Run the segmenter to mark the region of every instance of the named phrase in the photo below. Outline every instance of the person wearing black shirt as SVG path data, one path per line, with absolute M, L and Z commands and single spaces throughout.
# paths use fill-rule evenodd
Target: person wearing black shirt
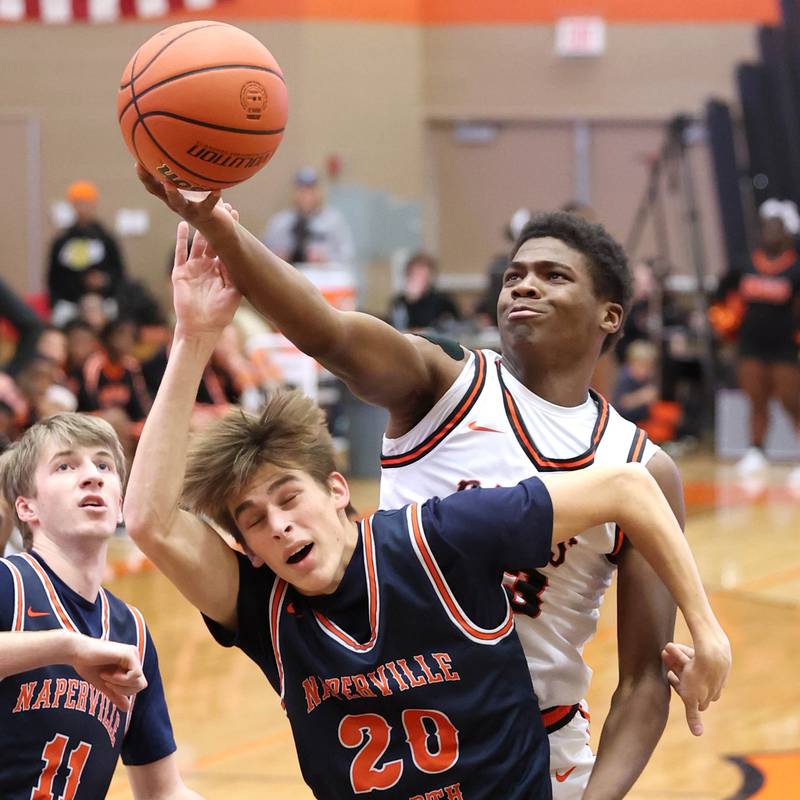
M 65 322 L 77 313 L 77 306 L 82 296 L 88 293 L 97 293 L 106 298 L 113 298 L 118 287 L 125 280 L 125 269 L 118 246 L 113 237 L 96 218 L 98 192 L 94 184 L 87 181 L 77 181 L 68 188 L 67 197 L 75 211 L 75 222 L 55 238 L 50 247 L 48 275 L 48 288 L 54 319 L 57 324 Z
M 442 329 L 452 322 L 460 321 L 460 314 L 452 298 L 435 287 L 437 265 L 433 256 L 420 252 L 411 257 L 405 266 L 405 280 L 403 292 L 393 298 L 389 311 L 389 322 L 399 330 L 416 330 L 429 328 Z
M 800 221 L 795 204 L 769 200 L 761 208 L 761 245 L 752 254 L 749 260 L 731 271 L 720 284 L 720 292 L 737 288 L 744 307 L 738 339 L 737 375 L 740 388 L 748 395 L 751 406 L 751 447 L 737 466 L 742 474 L 752 473 L 767 466 L 762 449 L 768 426 L 768 404 L 772 395 L 778 398 L 796 426 L 800 429 L 800 366 L 797 336 L 800 307 L 800 258 L 795 247 L 794 237 L 800 230 Z

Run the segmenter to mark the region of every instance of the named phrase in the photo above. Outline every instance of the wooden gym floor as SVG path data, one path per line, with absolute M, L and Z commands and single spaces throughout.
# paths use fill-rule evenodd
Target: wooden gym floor
M 763 482 L 738 483 L 730 467 L 699 456 L 682 463 L 688 510 L 687 533 L 716 611 L 731 639 L 735 663 L 724 698 L 705 714 L 706 733 L 695 740 L 686 729 L 682 705 L 675 697 L 668 726 L 651 762 L 628 797 L 638 800 L 746 800 L 800 800 L 800 496 L 793 496 L 783 483 L 788 468 L 772 467 Z M 179 759 L 187 783 L 209 800 L 304 799 L 313 797 L 300 778 L 289 727 L 274 693 L 258 669 L 240 652 L 220 648 L 210 638 L 199 616 L 159 573 L 130 559 L 123 543 L 115 543 L 116 576 L 107 583 L 110 589 L 143 611 L 156 643 L 179 750 Z M 616 681 L 615 605 L 613 588 L 603 608 L 598 633 L 585 652 L 595 674 L 589 695 L 595 734 L 600 731 Z M 364 510 L 377 506 L 377 482 L 356 480 L 353 487 L 357 506 Z M 121 766 L 108 795 L 109 800 L 127 800 L 131 795 Z

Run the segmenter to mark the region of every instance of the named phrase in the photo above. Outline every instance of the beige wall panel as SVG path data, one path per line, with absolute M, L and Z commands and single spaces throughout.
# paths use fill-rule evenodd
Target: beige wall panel
M 487 145 L 465 145 L 457 142 L 449 125 L 433 125 L 430 130 L 430 158 L 434 181 L 434 202 L 437 221 L 439 252 L 443 272 L 482 273 L 495 254 L 508 246 L 501 235 L 514 210 L 522 206 L 537 210 L 553 209 L 571 198 L 573 182 L 572 163 L 573 134 L 571 125 L 565 123 L 548 125 L 510 125 L 502 127 L 494 141 Z
M 32 252 L 31 222 L 28 217 L 31 201 L 38 202 L 38 196 L 31 184 L 31 169 L 36 167 L 31 163 L 31 151 L 36 144 L 31 139 L 31 123 L 24 117 L 4 117 L 0 112 L 0 152 L 5 155 L 2 171 L 2 182 L 0 186 L 0 226 L 2 230 L 2 246 L 0 250 L 0 277 L 15 291 L 23 295 L 37 288 L 32 282 L 29 267 L 34 259 L 39 257 L 38 251 Z
M 424 29 L 426 113 L 433 118 L 467 117 L 529 119 L 576 117 L 646 117 L 665 118 L 680 111 L 697 112 L 710 94 L 731 101 L 735 96 L 733 65 L 756 55 L 755 28 L 748 24 L 661 24 L 619 24 L 607 26 L 607 53 L 600 58 L 566 59 L 553 55 L 554 32 L 552 26 L 438 26 Z
M 650 171 L 648 160 L 661 152 L 664 142 L 663 125 L 656 124 L 620 122 L 594 123 L 591 128 L 591 200 L 601 222 L 622 242 L 627 241 L 636 212 L 648 186 Z M 699 216 L 706 273 L 716 277 L 725 267 L 725 259 L 716 199 L 713 171 L 708 146 L 703 140 L 687 148 L 688 160 L 694 185 Z M 672 273 L 694 275 L 694 269 L 689 248 L 686 199 L 683 193 L 679 159 L 671 158 L 663 163 L 659 197 L 662 203 Z M 655 233 L 656 214 L 649 214 L 637 253 L 638 258 L 648 258 L 659 255 Z

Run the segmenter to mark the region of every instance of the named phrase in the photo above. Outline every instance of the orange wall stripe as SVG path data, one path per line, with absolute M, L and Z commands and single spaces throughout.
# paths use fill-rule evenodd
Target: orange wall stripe
M 776 22 L 780 19 L 778 0 L 514 0 L 500 0 L 490 3 L 485 0 L 373 0 L 367 4 L 362 0 L 269 0 L 226 0 L 209 12 L 209 16 L 216 18 L 291 20 L 339 20 L 371 22 L 436 24 L 549 23 L 562 16 L 579 15 L 599 15 L 611 22 Z M 178 16 L 197 16 L 197 12 Z

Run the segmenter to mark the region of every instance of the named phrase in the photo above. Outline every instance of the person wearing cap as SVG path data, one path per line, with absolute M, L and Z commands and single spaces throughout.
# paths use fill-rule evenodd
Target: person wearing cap
M 304 166 L 295 174 L 294 181 L 293 207 L 279 212 L 269 220 L 263 239 L 264 243 L 281 257 L 292 264 L 319 262 L 350 264 L 354 259 L 354 247 L 351 231 L 343 215 L 335 209 L 326 205 L 316 170 L 309 166 Z
M 800 315 L 800 260 L 794 241 L 800 231 L 800 215 L 794 202 L 770 199 L 760 207 L 761 229 L 760 246 L 753 251 L 749 260 L 734 270 L 720 282 L 720 293 L 737 289 L 743 305 L 743 314 L 738 335 L 737 379 L 740 387 L 749 397 L 751 409 L 751 445 L 737 465 L 737 471 L 744 476 L 752 475 L 766 468 L 768 462 L 762 450 L 768 427 L 768 407 L 771 396 L 778 398 L 800 432 L 800 372 L 798 330 Z M 789 481 L 800 488 L 800 466 L 790 474 Z
M 119 285 L 124 282 L 125 270 L 119 248 L 111 233 L 97 220 L 96 211 L 99 195 L 97 187 L 92 182 L 81 180 L 72 183 L 68 188 L 66 197 L 74 209 L 75 221 L 55 238 L 50 247 L 48 275 L 48 286 L 54 324 L 62 324 L 77 315 L 79 302 L 85 294 L 96 293 L 108 300 L 112 300 Z

